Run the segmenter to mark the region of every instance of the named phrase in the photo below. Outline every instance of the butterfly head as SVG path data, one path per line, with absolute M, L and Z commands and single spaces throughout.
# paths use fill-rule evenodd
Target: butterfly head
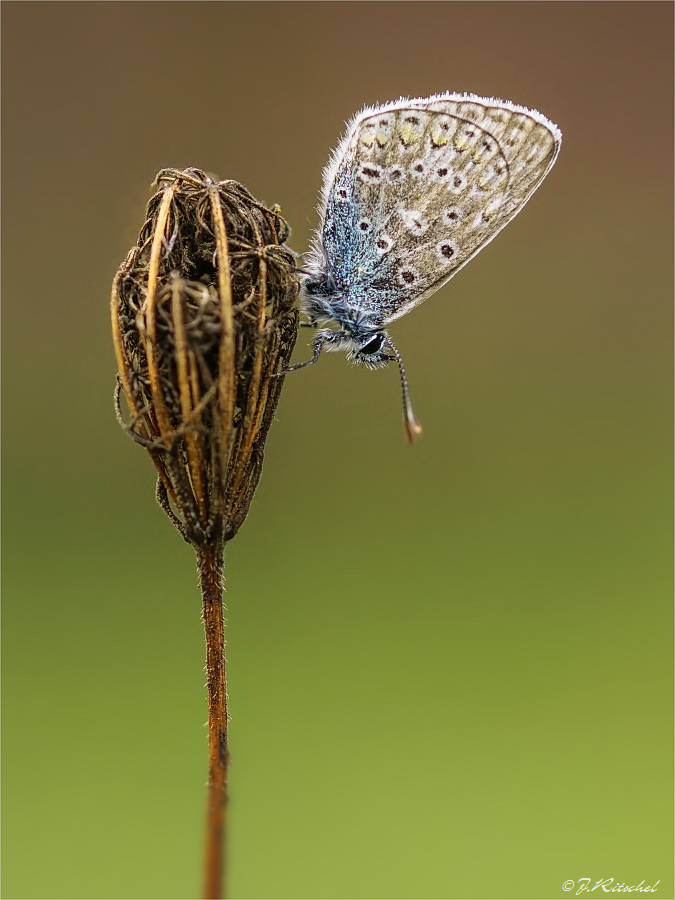
M 387 364 L 395 358 L 388 352 L 388 334 L 382 330 L 359 329 L 346 322 L 339 330 L 335 331 L 328 329 L 320 331 L 316 337 L 326 351 L 346 351 L 349 360 L 372 369 L 380 368 Z

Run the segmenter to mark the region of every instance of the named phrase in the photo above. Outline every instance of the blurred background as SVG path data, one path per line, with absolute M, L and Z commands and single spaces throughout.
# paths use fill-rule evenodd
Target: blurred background
M 657 2 L 37 3 L 3 3 L 4 211 L 4 896 L 14 898 L 193 898 L 200 892 L 207 752 L 203 644 L 194 557 L 154 501 L 154 475 L 148 456 L 119 430 L 111 407 L 115 367 L 109 332 L 109 291 L 115 271 L 138 235 L 154 175 L 163 166 L 195 166 L 244 183 L 262 202 L 282 204 L 296 250 L 307 249 L 323 167 L 350 116 L 365 104 L 450 90 L 502 97 L 540 110 L 561 127 L 565 138 L 557 165 L 522 214 L 445 288 L 394 327 L 425 436 L 412 448 L 403 440 L 397 372 L 356 370 L 338 353 L 288 378 L 267 448 L 265 471 L 247 523 L 226 551 L 231 732 L 231 897 L 244 898 L 545 898 L 566 896 L 562 882 L 586 878 L 658 885 L 656 897 L 671 897 L 671 592 L 672 4 Z M 307 359 L 310 336 L 301 331 L 295 359 Z

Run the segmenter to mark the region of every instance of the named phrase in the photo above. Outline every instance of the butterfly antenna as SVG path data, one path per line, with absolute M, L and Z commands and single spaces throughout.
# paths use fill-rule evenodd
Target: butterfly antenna
M 385 343 L 392 351 L 398 364 L 400 373 L 403 399 L 403 408 L 404 412 L 403 421 L 407 439 L 410 444 L 414 443 L 415 439 L 422 434 L 422 428 L 417 419 L 413 409 L 409 391 L 407 377 L 401 356 L 398 350 L 389 337 Z

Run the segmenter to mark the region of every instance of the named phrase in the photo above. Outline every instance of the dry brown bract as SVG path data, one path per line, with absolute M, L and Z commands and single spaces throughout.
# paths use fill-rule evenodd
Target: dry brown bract
M 293 305 L 297 294 L 290 252 L 282 246 L 289 230 L 276 209 L 266 209 L 237 181 L 214 181 L 203 172 L 193 168 L 183 170 L 163 169 L 156 178 L 158 192 L 151 198 L 138 242 L 116 274 L 112 296 L 113 333 L 119 373 L 116 404 L 121 425 L 133 439 L 148 449 L 158 473 L 157 500 L 186 540 L 198 546 L 224 543 L 235 535 L 246 515 L 261 473 L 264 447 L 284 378 L 273 375 L 288 366 L 297 333 L 298 315 Z M 120 392 L 125 394 L 131 417 L 127 425 L 119 408 Z

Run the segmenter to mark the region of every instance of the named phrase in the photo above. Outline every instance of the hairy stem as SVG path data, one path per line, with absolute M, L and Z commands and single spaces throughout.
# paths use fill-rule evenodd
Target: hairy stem
M 223 606 L 222 596 L 223 548 L 219 543 L 196 548 L 201 589 L 203 601 L 203 617 L 206 641 L 206 663 L 208 698 L 209 762 L 204 888 L 204 900 L 220 900 L 224 895 L 227 784 L 228 749 L 227 744 L 227 708 Z

